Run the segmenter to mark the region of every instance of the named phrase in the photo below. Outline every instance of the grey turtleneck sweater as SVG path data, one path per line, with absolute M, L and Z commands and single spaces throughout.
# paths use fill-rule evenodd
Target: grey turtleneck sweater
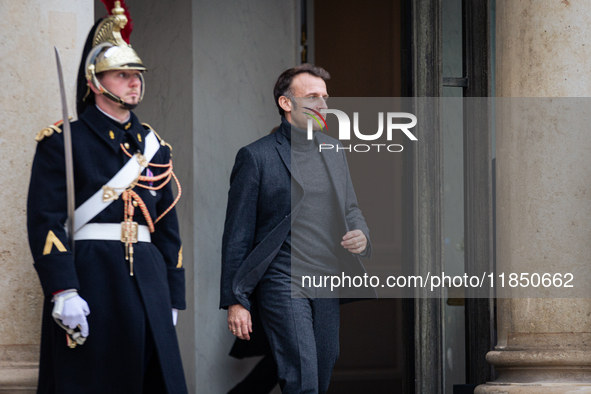
M 307 140 L 307 131 L 291 126 L 284 119 L 284 126 L 277 132 L 282 132 L 291 143 L 291 159 L 292 171 L 298 171 L 303 184 L 304 194 L 299 212 L 292 225 L 290 236 L 286 240 L 280 250 L 279 257 L 286 257 L 291 249 L 292 275 L 328 275 L 340 272 L 338 268 L 337 252 L 342 248 L 340 244 L 345 231 L 341 224 L 342 220 L 336 194 L 325 163 L 315 140 Z

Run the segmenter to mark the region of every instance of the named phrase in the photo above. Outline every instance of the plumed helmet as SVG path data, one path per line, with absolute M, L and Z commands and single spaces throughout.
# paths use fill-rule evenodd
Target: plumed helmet
M 136 105 L 127 104 L 120 98 L 101 85 L 97 75 L 103 72 L 113 70 L 138 70 L 142 72 L 148 71 L 133 48 L 128 43 L 132 25 L 127 10 L 121 7 L 121 1 L 110 2 L 102 0 L 109 10 L 109 3 L 114 3 L 110 15 L 97 21 L 89 33 L 84 50 L 78 74 L 77 105 L 77 111 L 79 115 L 88 105 L 93 104 L 94 100 L 87 85 L 91 84 L 104 95 L 127 109 L 134 109 Z M 140 75 L 142 86 L 139 101 L 143 99 L 144 89 L 144 76 Z

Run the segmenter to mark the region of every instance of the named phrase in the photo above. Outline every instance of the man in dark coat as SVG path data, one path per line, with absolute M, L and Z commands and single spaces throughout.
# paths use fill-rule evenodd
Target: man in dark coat
M 319 152 L 319 144 L 339 145 L 338 141 L 316 130 L 313 140 L 308 140 L 306 131 L 308 116 L 305 112 L 326 109 L 328 72 L 319 67 L 305 64 L 285 71 L 279 78 L 274 89 L 275 100 L 282 117 L 281 127 L 273 134 L 262 138 L 239 151 L 232 172 L 222 249 L 221 308 L 228 308 L 228 328 L 236 337 L 248 340 L 252 331 L 251 305 L 255 302 L 277 366 L 279 381 L 283 393 L 326 393 L 333 367 L 338 357 L 339 299 L 327 297 L 326 289 L 301 288 L 298 284 L 292 290 L 292 275 L 296 284 L 301 283 L 302 275 L 338 275 L 345 271 L 349 275 L 364 275 L 364 270 L 358 256 L 370 257 L 369 229 L 358 207 L 343 149 L 328 154 Z M 361 291 L 360 296 L 373 297 L 375 292 Z
M 125 24 L 123 10 L 116 6 L 112 15 L 96 23 L 88 37 L 80 68 L 78 114 L 79 120 L 71 124 L 76 209 L 74 235 L 66 233 L 67 201 L 64 141 L 61 122 L 46 128 L 37 135 L 38 145 L 33 164 L 27 209 L 29 242 L 45 297 L 43 317 L 38 393 L 187 393 L 175 328 L 177 310 L 185 308 L 184 269 L 182 265 L 182 248 L 174 205 L 176 201 L 169 181 L 173 177 L 170 147 L 147 125 L 142 125 L 130 110 L 138 104 L 143 94 L 143 66 L 137 54 L 121 39 L 120 30 Z M 73 235 L 76 250 L 71 250 L 69 240 Z

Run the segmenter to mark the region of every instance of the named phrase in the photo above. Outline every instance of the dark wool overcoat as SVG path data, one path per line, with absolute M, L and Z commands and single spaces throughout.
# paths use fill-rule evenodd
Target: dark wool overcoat
M 291 125 L 282 117 L 282 124 L 276 132 L 262 138 L 239 150 L 232 170 L 222 247 L 222 263 L 220 308 L 226 308 L 231 305 L 241 303 L 247 310 L 251 309 L 253 291 L 290 233 L 291 224 L 299 212 L 304 192 L 301 174 L 292 166 L 290 143 L 283 132 L 291 133 Z M 344 151 L 335 149 L 321 154 L 336 194 L 340 215 L 337 219 L 345 231 L 359 229 L 366 235 L 368 242 L 365 258 L 371 255 L 368 227 L 358 206 Z M 352 255 L 343 248 L 338 257 L 341 270 L 351 275 L 362 275 L 366 272 L 358 255 Z M 359 298 L 376 298 L 375 289 L 359 288 L 349 292 L 340 302 L 344 303 Z M 318 131 L 315 138 L 316 145 L 324 143 L 341 146 L 339 141 Z
M 45 296 L 43 315 L 38 393 L 141 393 L 145 358 L 146 335 L 152 334 L 162 373 L 168 393 L 187 393 L 176 334 L 172 321 L 171 308 L 185 309 L 184 273 L 177 217 L 174 208 L 155 225 L 155 232 L 151 234 L 151 243 L 139 242 L 134 245 L 134 276 L 130 275 L 129 262 L 125 260 L 125 245 L 119 241 L 90 240 L 76 241 L 74 257 L 68 245 L 68 239 L 64 226 L 67 216 L 66 184 L 63 134 L 46 129 L 44 137 L 38 144 L 33 164 L 27 208 L 29 241 L 35 265 Z M 76 208 L 81 205 L 111 179 L 129 159 L 119 144 L 129 144 L 129 152 L 143 151 L 148 128 L 141 125 L 133 112 L 129 123 L 118 125 L 100 112 L 95 106 L 90 106 L 81 115 L 79 121 L 71 123 L 74 167 Z M 66 333 L 51 318 L 53 293 L 67 289 L 76 289 L 89 306 L 89 335 L 85 343 L 73 349 L 66 346 Z M 170 183 L 154 193 L 136 186 L 133 190 L 142 198 L 152 219 L 156 219 L 174 201 Z M 90 223 L 121 223 L 124 218 L 124 202 L 119 198 L 90 221 Z M 168 164 L 171 156 L 169 148 L 162 144 L 151 163 Z M 142 225 L 146 224 L 143 214 L 136 207 L 134 220 Z M 164 170 L 150 167 L 155 176 Z

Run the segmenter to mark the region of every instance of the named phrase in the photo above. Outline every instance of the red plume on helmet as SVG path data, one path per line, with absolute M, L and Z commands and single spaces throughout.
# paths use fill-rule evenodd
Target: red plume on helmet
M 123 14 L 127 17 L 128 21 L 124 28 L 121 31 L 121 35 L 124 41 L 128 44 L 130 43 L 130 35 L 133 29 L 133 22 L 130 16 L 129 9 L 123 0 L 119 0 L 121 7 L 125 10 Z M 115 8 L 115 0 L 100 0 L 105 5 L 109 15 L 112 15 L 112 9 Z

